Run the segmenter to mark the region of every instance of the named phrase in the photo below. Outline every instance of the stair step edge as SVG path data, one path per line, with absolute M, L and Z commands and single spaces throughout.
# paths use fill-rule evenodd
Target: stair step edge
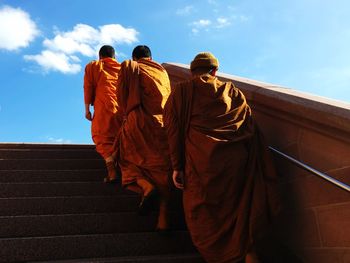
M 163 255 L 141 256 L 120 257 L 116 258 L 117 257 L 111 258 L 100 258 L 78 259 L 67 260 L 49 261 L 42 261 L 39 263 L 80 263 L 78 262 L 85 263 L 89 262 L 92 263 L 124 263 L 131 262 L 129 263 L 136 262 L 155 262 L 159 263 L 164 262 L 164 260 L 178 259 L 187 260 L 198 260 L 194 262 L 205 262 L 202 258 L 199 253 L 187 253 L 185 254 L 175 254 Z M 189 263 L 194 261 L 188 261 Z M 28 263 L 33 263 L 29 261 Z M 200 258 L 202 260 L 200 261 L 199 261 Z

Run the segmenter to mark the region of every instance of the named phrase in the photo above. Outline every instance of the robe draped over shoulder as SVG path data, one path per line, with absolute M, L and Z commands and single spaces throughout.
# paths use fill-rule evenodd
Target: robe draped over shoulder
M 186 221 L 193 241 L 198 250 L 207 261 L 216 263 L 237 262 L 242 260 L 254 241 L 270 221 L 272 214 L 279 209 L 274 190 L 275 184 L 277 178 L 267 148 L 264 144 L 262 136 L 253 120 L 251 111 L 242 92 L 230 82 L 223 82 L 212 76 L 207 74 L 179 84 L 174 89 L 167 103 L 164 117 L 168 135 L 171 159 L 173 169 L 184 171 L 184 184 L 183 203 Z
M 121 122 L 118 116 L 118 107 L 116 94 L 117 90 L 117 82 L 120 65 L 114 58 L 104 58 L 97 61 L 91 62 L 85 66 L 84 85 L 84 98 L 85 104 L 89 104 L 94 106 L 94 111 L 91 128 L 92 138 L 96 146 L 96 150 L 105 158 L 106 158 L 112 155 L 114 150 L 113 145 L 117 131 L 119 130 Z
M 170 83 L 167 73 L 163 67 L 157 63 L 150 60 L 142 59 L 137 61 L 126 61 L 122 63 L 121 68 L 119 81 L 120 85 L 118 92 L 118 102 L 124 119 L 119 139 L 120 165 L 122 172 L 122 182 L 124 186 L 132 184 L 139 177 L 147 177 L 159 187 L 168 187 L 168 175 L 170 171 L 170 165 L 169 152 L 166 133 L 163 122 L 163 112 L 165 103 L 170 94 Z

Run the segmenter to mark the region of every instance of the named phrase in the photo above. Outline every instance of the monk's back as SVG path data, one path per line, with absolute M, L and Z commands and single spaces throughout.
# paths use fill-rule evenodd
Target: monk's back
M 141 98 L 144 110 L 148 113 L 152 115 L 159 115 L 163 114 L 164 105 L 168 98 L 170 94 L 170 85 L 168 75 L 162 66 L 155 62 L 146 60 L 140 60 L 139 65 L 141 74 L 140 75 L 140 85 L 142 89 L 142 98 Z
M 209 135 L 219 140 L 231 140 L 237 135 L 236 132 L 243 123 L 246 115 L 250 110 L 242 93 L 230 82 L 223 82 L 208 74 L 192 79 L 193 91 L 193 101 L 190 122 L 190 127 L 205 135 Z
M 154 167 L 169 167 L 168 148 L 163 120 L 163 111 L 165 103 L 170 94 L 170 82 L 167 74 L 164 68 L 159 64 L 153 61 L 145 59 L 140 59 L 139 61 L 130 63 L 130 64 L 138 67 L 139 73 L 137 77 L 139 93 L 133 92 L 133 87 L 126 85 L 121 91 L 129 89 L 128 98 L 119 93 L 120 98 L 119 103 L 126 106 L 130 100 L 137 101 L 133 96 L 140 96 L 139 100 L 134 108 L 127 113 L 123 127 L 122 138 L 120 147 L 123 159 L 138 166 L 146 167 L 151 170 Z M 128 66 L 123 64 L 122 69 Z
M 91 68 L 92 76 L 92 81 L 96 84 L 95 91 L 95 100 L 94 104 L 98 107 L 102 107 L 112 112 L 116 112 L 117 103 L 116 102 L 116 93 L 117 87 L 116 85 L 120 68 L 120 64 L 115 60 L 111 58 L 105 58 L 97 61 L 92 62 L 86 66 Z

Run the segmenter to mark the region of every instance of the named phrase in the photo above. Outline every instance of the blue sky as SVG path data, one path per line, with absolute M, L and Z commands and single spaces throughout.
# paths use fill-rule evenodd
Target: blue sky
M 154 60 L 161 62 L 174 62 L 188 64 L 199 51 L 212 51 L 219 59 L 221 72 L 271 83 L 330 98 L 350 102 L 349 86 L 350 82 L 350 2 L 346 0 L 323 1 L 309 0 L 280 1 L 272 0 L 203 0 L 199 1 L 112 0 L 108 1 L 76 0 L 54 0 L 44 1 L 38 0 L 6 1 L 0 0 L 0 142 L 82 143 L 92 143 L 90 135 L 90 123 L 84 118 L 83 85 L 83 75 L 85 64 L 97 57 L 97 51 L 102 44 L 111 44 L 116 48 L 118 61 L 129 59 L 132 49 L 139 44 L 147 44 L 152 50 Z

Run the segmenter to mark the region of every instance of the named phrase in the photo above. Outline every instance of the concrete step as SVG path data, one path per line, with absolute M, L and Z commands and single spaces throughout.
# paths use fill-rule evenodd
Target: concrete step
M 77 170 L 0 170 L 0 183 L 8 183 L 13 182 L 15 183 L 44 182 L 102 182 L 107 173 L 106 169 L 81 169 Z
M 120 195 L 128 195 L 132 192 L 124 190 L 119 184 L 106 184 L 102 182 L 37 182 L 33 183 L 0 183 L 0 198 L 21 197 L 43 197 L 66 196 L 64 197 L 73 196 L 93 196 Z
M 137 210 L 141 197 L 133 192 L 123 193 L 105 196 L 69 196 L 37 197 L 24 197 L 0 198 L 0 216 L 6 216 L 38 215 L 53 215 L 68 214 L 103 213 L 126 212 L 133 212 Z M 169 209 L 172 211 L 182 211 L 182 200 L 180 196 L 174 195 L 171 200 Z
M 0 143 L 0 149 L 5 150 L 50 150 L 62 151 L 66 150 L 83 151 L 83 150 L 90 151 L 95 151 L 96 148 L 94 144 L 59 144 L 53 143 L 55 144 L 45 143 Z
M 145 232 L 150 232 L 154 231 L 157 221 L 158 212 L 154 212 L 148 216 L 140 216 L 135 212 L 121 212 L 117 213 L 76 214 L 50 215 L 22 216 L 0 216 L 0 238 L 19 237 L 31 237 L 63 235 L 105 234 L 110 233 Z M 186 229 L 185 222 L 182 214 L 175 212 L 171 212 L 169 216 L 171 228 L 173 230 L 182 230 Z
M 89 263 L 145 263 L 206 263 L 198 253 L 188 253 L 190 254 L 185 254 L 163 255 L 142 256 L 136 257 L 131 256 L 129 257 L 107 258 L 97 258 L 70 260 L 48 261 L 41 261 L 41 263 Z
M 133 233 L 125 233 L 93 235 L 59 236 L 38 237 L 24 238 L 6 238 L 0 239 L 0 260 L 7 262 L 29 261 L 40 260 L 50 260 L 92 258 L 139 256 L 164 255 L 169 254 L 183 254 L 192 253 L 196 251 L 192 243 L 188 232 L 184 231 L 175 231 L 168 235 L 161 235 L 155 232 Z
M 105 164 L 103 160 L 97 159 L 2 159 L 0 162 L 0 170 L 44 170 L 48 169 L 61 170 L 88 169 L 101 169 L 105 168 Z
M 95 150 L 95 145 L 91 144 L 59 144 L 39 143 L 0 143 L 0 149 L 5 149 L 9 150 L 18 149 L 38 149 L 59 150 L 65 150 L 69 149 L 78 150 Z
M 92 145 L 0 144 L 0 262 L 60 261 L 64 260 L 68 262 L 141 262 L 171 262 L 175 263 L 204 262 L 194 248 L 186 228 L 183 215 L 181 201 L 181 195 L 179 191 L 174 191 L 170 215 L 170 222 L 172 230 L 169 236 L 163 236 L 153 231 L 157 221 L 157 211 L 153 211 L 149 216 L 144 217 L 138 216 L 137 209 L 140 199 L 140 195 L 122 189 L 120 185 L 107 185 L 101 182 L 107 173 L 104 162 L 97 154 Z
M 0 149 L 0 159 L 101 159 L 101 156 L 93 149 Z
M 94 196 L 55 197 L 33 197 L 11 198 L 0 198 L 0 215 L 4 216 L 27 215 L 49 215 L 70 214 L 93 213 L 102 213 L 125 212 L 135 211 L 140 201 L 140 197 L 137 194 L 128 196 L 124 195 Z

